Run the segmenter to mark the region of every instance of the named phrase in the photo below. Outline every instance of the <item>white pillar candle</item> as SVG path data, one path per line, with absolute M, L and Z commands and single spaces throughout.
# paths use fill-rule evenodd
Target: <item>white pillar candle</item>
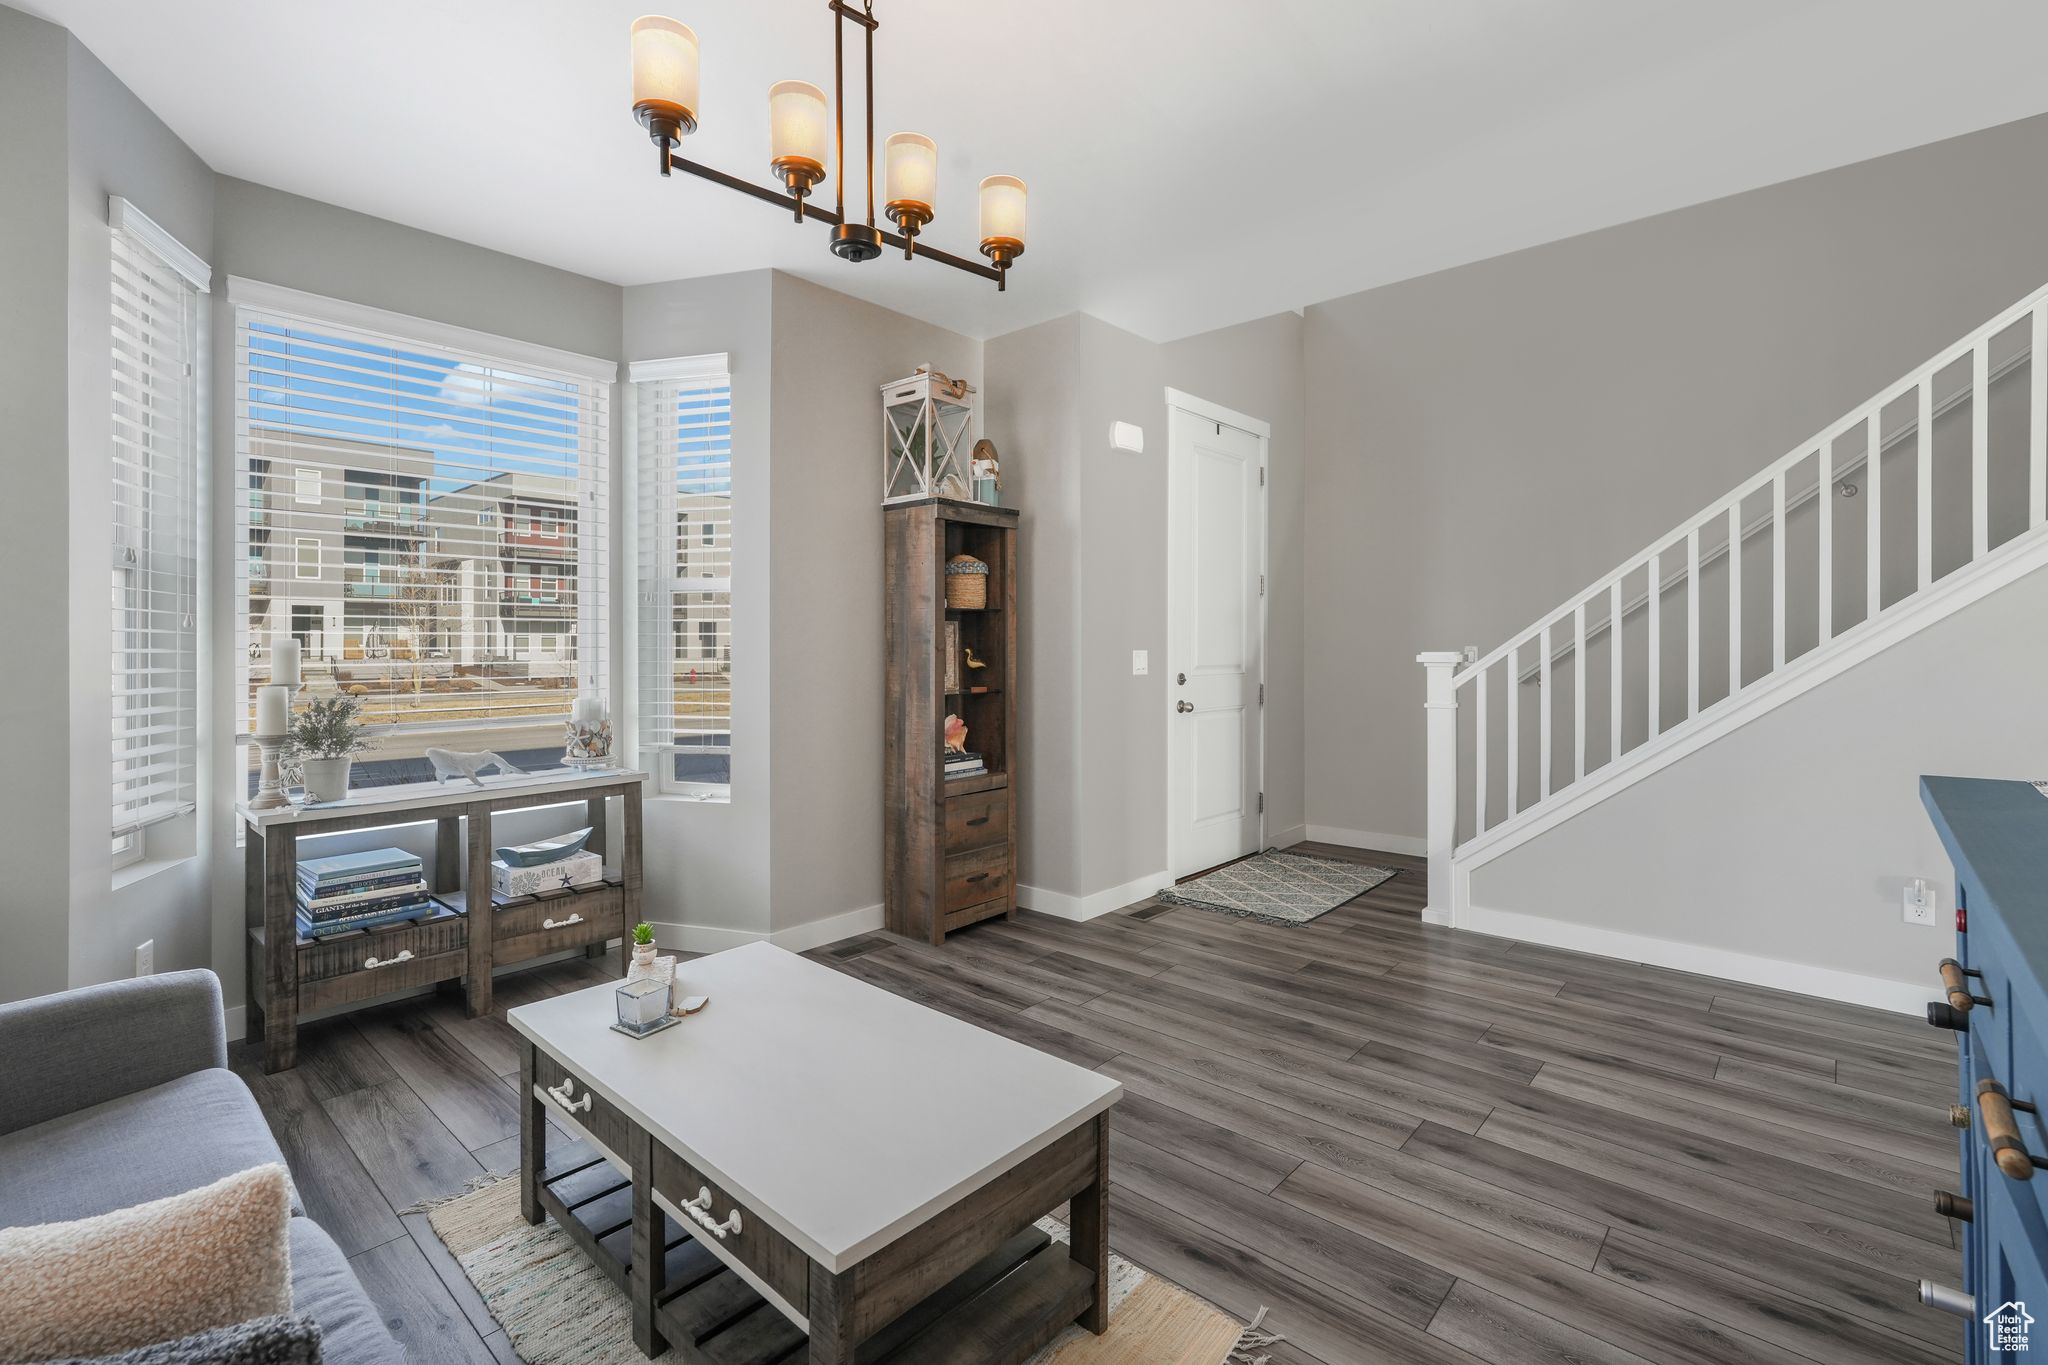
M 271 674 L 272 683 L 295 688 L 301 684 L 301 669 L 302 645 L 297 639 L 287 636 L 276 638 L 272 645 Z
M 289 722 L 288 689 L 281 685 L 270 685 L 259 688 L 257 698 L 256 734 L 266 738 L 282 736 L 287 732 Z
M 572 719 L 579 724 L 599 724 L 604 718 L 604 701 L 600 698 L 584 696 L 576 699 L 572 712 Z

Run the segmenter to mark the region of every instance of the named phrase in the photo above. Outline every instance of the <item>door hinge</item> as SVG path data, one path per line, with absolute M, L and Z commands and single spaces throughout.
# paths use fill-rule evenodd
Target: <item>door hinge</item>
M 1261 791 L 1257 797 L 1257 813 L 1263 814 L 1264 810 L 1264 795 Z
M 1265 484 L 1266 480 L 1266 471 L 1264 467 L 1260 467 L 1259 472 L 1259 483 L 1262 488 Z
M 1266 589 L 1266 576 L 1262 572 L 1259 576 L 1259 596 L 1264 597 Z
M 1258 704 L 1263 705 L 1265 698 L 1265 686 L 1262 682 L 1258 687 Z

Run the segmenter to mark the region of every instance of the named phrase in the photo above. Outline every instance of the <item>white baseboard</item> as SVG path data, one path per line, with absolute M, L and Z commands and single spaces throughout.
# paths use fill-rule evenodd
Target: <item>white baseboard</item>
M 1833 969 L 1509 911 L 1468 906 L 1458 915 L 1457 928 L 1539 944 L 1913 1015 L 1922 1014 L 1929 995 L 1928 985 L 1849 973 Z
M 1173 880 L 1170 873 L 1161 870 L 1122 885 L 1080 897 L 1023 884 L 1016 886 L 1019 907 L 1071 921 L 1086 921 L 1133 904 L 1170 886 Z
M 697 953 L 709 953 L 764 940 L 793 952 L 804 952 L 841 940 L 883 928 L 883 906 L 875 904 L 769 933 L 721 927 L 651 921 L 658 944 L 665 948 Z
M 1267 841 L 1269 846 L 1276 849 L 1284 849 L 1301 842 L 1308 837 L 1306 825 L 1297 824 L 1271 833 Z
M 246 1007 L 238 1005 L 226 1008 L 224 1012 L 225 1035 L 229 1042 L 241 1041 L 246 1035 Z
M 1426 840 L 1421 837 L 1359 831 L 1311 824 L 1306 825 L 1306 836 L 1309 841 L 1328 843 L 1369 851 L 1381 851 L 1420 857 L 1427 854 Z
M 848 938 L 881 930 L 884 923 L 884 906 L 875 904 L 773 932 L 769 937 L 771 942 L 792 952 L 805 952 Z

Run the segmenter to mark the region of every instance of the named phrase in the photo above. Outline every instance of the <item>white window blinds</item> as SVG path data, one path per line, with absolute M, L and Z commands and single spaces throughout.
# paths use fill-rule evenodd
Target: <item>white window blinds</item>
M 197 743 L 197 363 L 202 285 L 186 273 L 200 263 L 123 201 L 113 201 L 111 255 L 112 481 L 112 834 L 117 852 L 140 853 L 139 832 L 145 827 L 193 807 Z
M 732 537 L 731 400 L 727 356 L 715 355 L 634 364 L 630 371 L 634 391 L 639 513 L 639 730 L 642 763 L 656 773 L 662 789 L 713 793 L 729 788 L 731 771 Z
M 235 280 L 229 294 L 236 303 L 238 603 L 245 661 L 243 726 L 252 723 L 254 688 L 268 680 L 271 645 L 286 635 L 302 643 L 303 699 L 339 691 L 358 698 L 378 740 L 354 768 L 359 787 L 427 779 L 426 747 L 495 751 L 523 770 L 559 766 L 571 699 L 608 692 L 609 498 L 607 456 L 612 364 Z

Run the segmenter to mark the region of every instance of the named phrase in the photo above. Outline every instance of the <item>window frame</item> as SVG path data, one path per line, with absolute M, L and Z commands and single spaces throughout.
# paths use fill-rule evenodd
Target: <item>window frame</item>
M 211 268 L 125 197 L 108 197 L 109 461 L 112 482 L 109 691 L 114 745 L 135 739 L 121 699 L 137 695 L 138 655 L 159 658 L 165 653 L 162 624 L 141 624 L 140 616 L 162 614 L 155 601 L 170 598 L 173 679 L 167 688 L 152 682 L 144 735 L 169 723 L 175 736 L 166 750 L 171 776 L 167 798 L 138 805 L 117 746 L 110 776 L 110 870 L 118 872 L 156 853 L 154 832 L 196 811 L 202 714 L 198 688 L 204 627 L 201 572 L 206 549 L 201 500 L 205 367 Z M 175 353 L 167 358 L 152 347 L 175 331 Z M 153 298 L 176 308 L 167 324 L 150 305 Z M 172 391 L 159 403 L 160 379 L 174 367 Z
M 228 277 L 226 290 L 237 341 L 233 381 L 238 402 L 234 455 L 238 487 L 247 489 L 256 465 L 295 469 L 291 493 L 296 501 L 296 466 L 254 451 L 263 423 L 252 425 L 246 405 L 253 373 L 243 337 L 252 326 L 302 328 L 345 344 L 362 344 L 437 355 L 462 368 L 474 366 L 560 383 L 576 392 L 572 472 L 578 503 L 574 513 L 583 552 L 578 561 L 578 609 L 559 640 L 574 643 L 576 657 L 569 695 L 615 696 L 613 652 L 617 636 L 611 600 L 610 565 L 616 552 L 609 509 L 613 495 L 611 428 L 618 376 L 617 362 L 237 277 Z M 233 593 L 237 640 L 238 698 L 248 696 L 251 674 L 262 669 L 247 575 L 238 574 Z M 378 730 L 396 730 L 416 741 L 439 730 L 477 729 L 471 717 L 439 717 L 395 726 L 379 723 Z M 395 484 L 378 490 L 380 507 L 404 513 L 431 500 Z M 511 519 L 494 506 L 477 507 L 472 518 L 481 532 L 509 532 Z M 332 561 L 321 552 L 316 582 L 329 573 L 345 575 L 346 544 Z M 238 563 L 245 564 L 252 544 L 246 516 L 237 516 Z M 346 652 L 353 629 L 345 617 L 328 634 L 340 637 L 333 647 Z M 534 720 L 533 735 L 546 734 L 553 718 Z M 465 522 L 472 519 L 465 509 L 448 515 Z M 290 594 L 273 589 L 272 604 Z M 273 532 L 273 545 L 291 532 Z M 293 546 L 294 578 L 300 550 Z M 494 614 L 483 628 L 501 625 Z M 446 625 L 433 637 L 445 641 Z M 299 429 L 286 422 L 288 436 Z
M 729 352 L 629 363 L 626 407 L 637 514 L 630 519 L 636 541 L 636 582 L 641 609 L 633 669 L 637 685 L 635 717 L 637 761 L 653 774 L 657 794 L 698 801 L 729 802 L 734 798 L 733 674 L 733 505 L 728 502 L 726 574 L 714 577 L 688 575 L 692 547 L 716 546 L 715 520 L 707 516 L 692 520 L 681 507 L 670 513 L 661 500 L 659 454 L 642 418 L 643 408 L 661 403 L 664 388 L 672 399 L 692 391 L 724 391 L 727 433 L 724 474 L 728 500 L 733 497 L 732 380 Z M 675 602 L 684 593 L 724 597 L 726 607 L 725 674 L 728 683 L 725 745 L 656 745 L 647 732 L 662 698 L 647 695 L 655 677 L 670 676 L 676 648 Z M 676 758 L 683 753 L 726 756 L 726 782 L 691 781 L 676 776 Z M 692 528 L 701 527 L 701 540 L 691 537 Z

